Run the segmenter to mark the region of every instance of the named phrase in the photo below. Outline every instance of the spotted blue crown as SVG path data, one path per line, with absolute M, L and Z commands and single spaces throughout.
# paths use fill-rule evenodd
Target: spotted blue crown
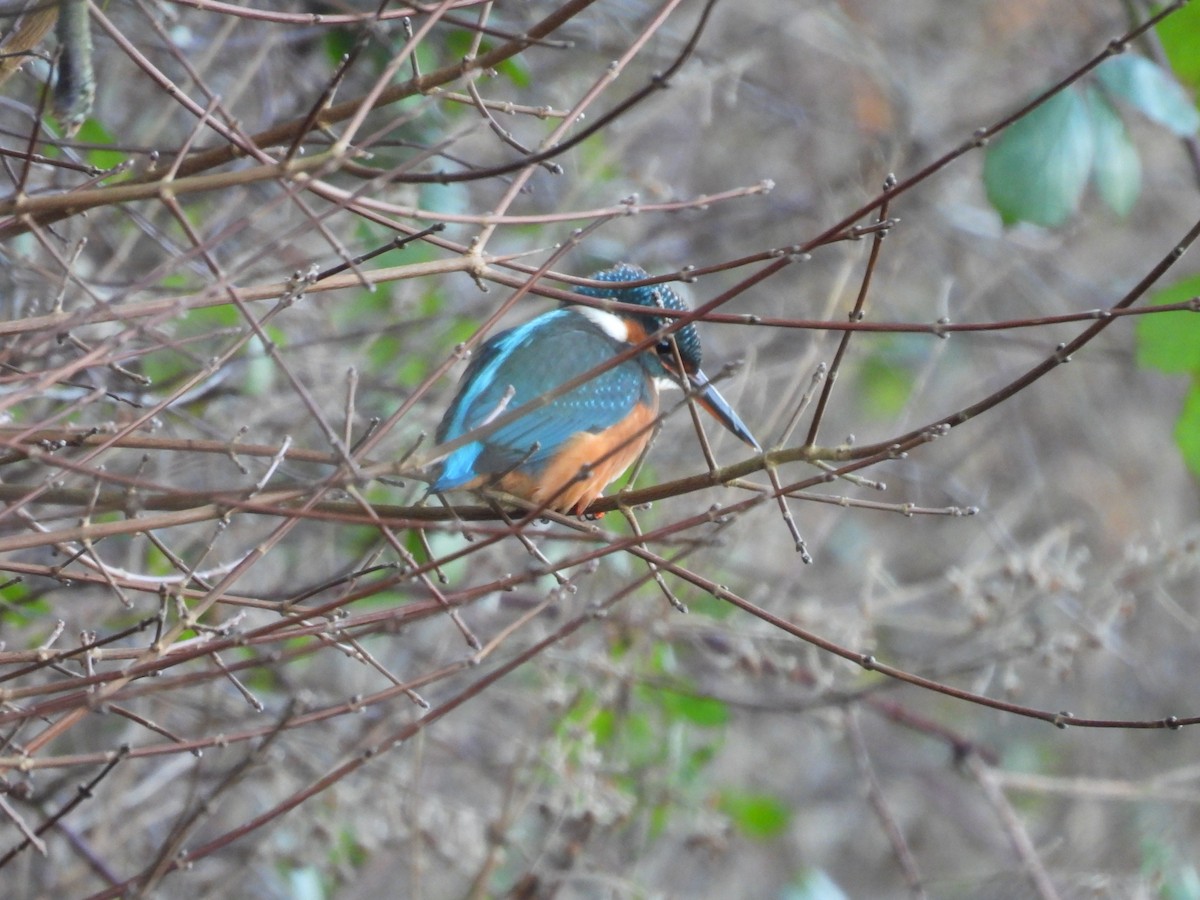
M 666 309 L 685 313 L 691 309 L 677 292 L 667 285 L 609 288 L 577 287 L 576 292 L 588 296 L 613 299 L 623 303 L 642 306 L 652 309 Z M 699 370 L 702 360 L 701 346 L 695 324 L 689 323 L 673 333 L 681 357 L 689 371 Z M 591 275 L 590 280 L 618 283 L 645 280 L 651 276 L 638 266 L 626 263 L 619 263 L 611 268 Z M 649 335 L 669 325 L 674 318 L 648 315 L 640 317 L 641 323 Z

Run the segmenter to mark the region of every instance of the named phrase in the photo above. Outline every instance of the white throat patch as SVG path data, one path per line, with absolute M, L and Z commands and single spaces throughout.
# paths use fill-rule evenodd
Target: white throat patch
M 658 376 L 653 379 L 656 386 L 660 390 L 681 390 L 682 386 L 673 378 L 666 376 Z
M 629 343 L 629 330 L 625 321 L 618 315 L 599 309 L 583 306 L 575 306 L 574 311 L 582 315 L 594 324 L 610 337 L 620 342 Z

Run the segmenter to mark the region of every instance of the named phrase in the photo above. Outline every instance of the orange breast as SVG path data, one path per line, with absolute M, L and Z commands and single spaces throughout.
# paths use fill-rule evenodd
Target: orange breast
M 652 404 L 638 404 L 622 422 L 600 433 L 581 432 L 573 436 L 543 470 L 535 476 L 527 472 L 513 471 L 500 479 L 499 485 L 503 490 L 560 512 L 571 512 L 580 516 L 593 501 L 637 459 L 652 435 L 658 406 L 656 397 Z

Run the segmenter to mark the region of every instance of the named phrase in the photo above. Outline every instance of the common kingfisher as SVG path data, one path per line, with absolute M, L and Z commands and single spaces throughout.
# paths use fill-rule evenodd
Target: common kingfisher
M 688 323 L 668 337 L 484 436 L 455 449 L 442 462 L 428 493 L 492 486 L 550 509 L 582 515 L 589 505 L 640 456 L 655 430 L 660 386 L 690 387 L 703 407 L 742 441 L 762 452 L 755 438 L 700 370 L 701 347 L 694 323 Z M 469 365 L 435 434 L 438 444 L 453 440 L 595 369 L 669 324 L 672 318 L 646 314 L 617 313 L 586 306 L 564 305 L 486 340 Z M 591 275 L 592 280 L 614 283 L 612 288 L 577 288 L 580 294 L 648 308 L 686 311 L 690 308 L 676 292 L 666 285 L 622 287 L 622 283 L 648 279 L 648 273 L 635 265 L 623 264 Z

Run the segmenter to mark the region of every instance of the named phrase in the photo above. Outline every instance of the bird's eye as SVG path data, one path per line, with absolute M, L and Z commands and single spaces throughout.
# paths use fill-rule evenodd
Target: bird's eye
M 664 340 L 659 342 L 656 349 L 660 355 L 672 355 L 672 343 L 668 340 Z

